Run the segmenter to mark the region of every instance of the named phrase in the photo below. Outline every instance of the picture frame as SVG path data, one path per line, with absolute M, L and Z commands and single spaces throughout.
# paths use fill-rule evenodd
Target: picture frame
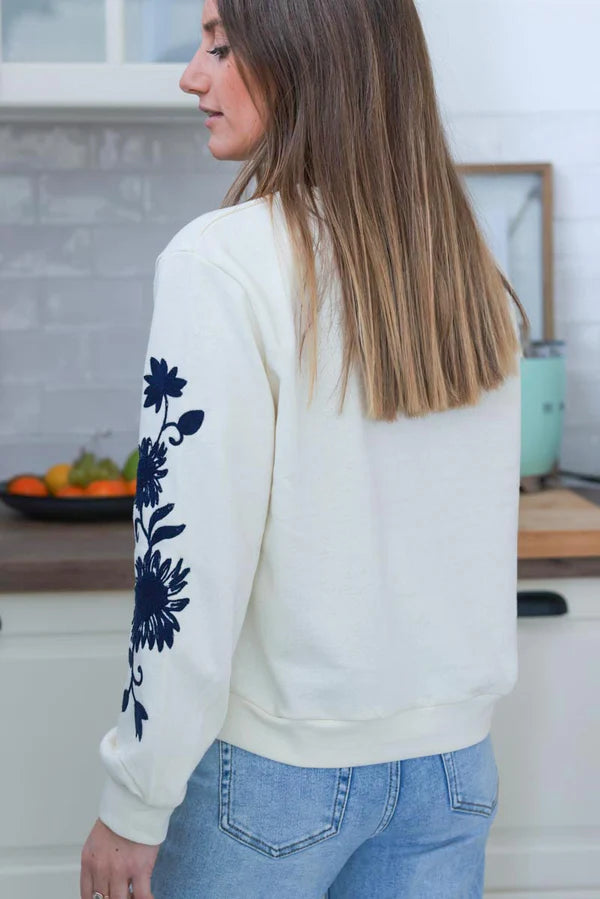
M 546 162 L 517 163 L 457 164 L 457 169 L 462 177 L 480 225 L 499 266 L 521 300 L 531 321 L 531 340 L 553 340 L 555 335 L 554 306 L 553 224 L 553 164 Z

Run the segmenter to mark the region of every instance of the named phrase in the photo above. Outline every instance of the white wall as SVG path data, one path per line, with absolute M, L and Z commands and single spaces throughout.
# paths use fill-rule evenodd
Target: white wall
M 554 242 L 556 337 L 567 341 L 568 385 L 561 467 L 600 476 L 600 51 L 600 0 L 417 0 L 433 63 L 439 99 L 457 162 L 552 162 L 555 176 Z
M 438 88 L 442 102 L 451 115 L 479 114 L 486 115 L 551 112 L 586 112 L 600 107 L 600 58 L 598 54 L 598 42 L 600 35 L 600 3 L 596 0 L 417 0 L 434 66 Z

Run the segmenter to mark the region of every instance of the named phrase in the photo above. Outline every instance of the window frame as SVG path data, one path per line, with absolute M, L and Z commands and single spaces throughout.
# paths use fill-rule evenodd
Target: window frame
M 64 108 L 102 109 L 116 107 L 136 109 L 196 109 L 196 101 L 179 90 L 179 80 L 187 63 L 125 62 L 125 0 L 104 0 L 106 30 L 106 53 L 104 62 L 43 63 L 11 62 L 2 60 L 1 19 L 0 14 L 0 114 L 21 108 L 35 109 Z

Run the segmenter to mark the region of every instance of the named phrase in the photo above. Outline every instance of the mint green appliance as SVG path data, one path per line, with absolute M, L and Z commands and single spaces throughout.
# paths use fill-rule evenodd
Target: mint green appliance
M 526 354 L 521 360 L 521 477 L 549 475 L 559 460 L 562 440 L 566 388 L 565 341 L 547 340 L 543 341 L 532 341 L 526 349 Z

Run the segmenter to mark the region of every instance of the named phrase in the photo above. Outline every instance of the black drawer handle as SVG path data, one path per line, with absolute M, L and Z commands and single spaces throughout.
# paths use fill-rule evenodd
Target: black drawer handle
M 555 616 L 564 614 L 568 612 L 568 607 L 566 601 L 563 596 L 555 592 L 547 591 L 517 591 L 517 597 L 518 617 L 524 617 Z

